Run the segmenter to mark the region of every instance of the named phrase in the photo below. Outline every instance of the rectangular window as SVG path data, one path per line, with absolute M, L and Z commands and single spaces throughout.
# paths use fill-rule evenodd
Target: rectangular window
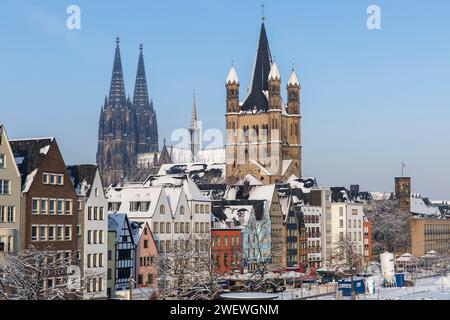
M 139 211 L 139 202 L 130 202 L 130 212 L 135 212 Z
M 183 234 L 184 232 L 184 222 L 180 222 L 180 233 Z
M 141 202 L 140 207 L 140 211 L 143 212 L 147 212 L 149 209 L 150 202 Z
M 144 247 L 144 248 L 148 248 L 148 240 L 144 240 L 144 245 L 143 243 Z
M 57 228 L 57 240 L 61 241 L 62 239 L 63 241 L 63 227 L 62 225 L 58 225 Z
M 103 267 L 104 263 L 103 262 L 103 253 L 99 253 L 98 259 L 99 261 L 99 267 Z
M 92 265 L 92 254 L 87 254 L 87 266 L 89 269 Z
M 65 240 L 68 241 L 72 240 L 72 227 L 71 225 L 67 225 L 66 227 L 65 225 Z
M 10 223 L 14 223 L 15 221 L 15 207 L 13 206 L 8 206 L 8 222 Z
M 199 222 L 195 222 L 195 233 L 199 233 L 199 228 L 200 230 L 199 226 Z
M 41 199 L 40 204 L 40 210 L 41 214 L 47 214 L 47 199 Z
M 45 184 L 49 184 L 49 174 L 47 173 L 43 173 L 42 178 L 42 183 Z
M 169 233 L 167 234 L 171 233 L 171 224 L 172 223 L 168 222 L 166 224 L 166 233 Z
M 65 200 L 65 214 L 68 215 L 72 215 L 72 200 Z
M 99 231 L 95 230 L 93 232 L 93 243 L 96 244 L 98 243 L 98 232 Z
M 195 204 L 195 213 L 199 213 L 199 205 L 197 204 Z
M 76 234 L 79 236 L 83 235 L 82 234 L 82 230 L 81 225 L 77 225 L 76 228 Z
M 57 184 L 59 185 L 63 185 L 64 183 L 63 175 L 62 174 L 58 174 L 60 175 L 57 175 Z
M 110 280 L 112 279 L 112 269 L 108 268 L 107 273 L 107 279 Z
M 112 250 L 108 250 L 108 261 L 111 261 L 112 259 Z
M 88 230 L 87 237 L 87 243 L 90 244 L 92 243 L 92 231 L 90 230 Z
M 179 232 L 179 223 L 177 222 L 175 222 L 175 229 L 174 231 L 177 235 Z
M 82 211 L 82 200 L 77 200 L 77 211 Z
M 55 239 L 55 227 L 54 225 L 50 225 L 48 228 L 48 240 L 50 241 L 54 241 Z
M 53 215 L 55 214 L 56 200 L 54 199 L 50 199 L 49 202 L 49 212 L 52 216 Z
M 9 195 L 10 193 L 10 181 L 8 180 L 0 180 L 0 195 Z
M 191 223 L 187 222 L 185 224 L 185 232 L 188 233 L 190 232 L 190 224 Z
M 204 211 L 204 205 L 202 205 L 204 204 L 200 205 L 200 213 L 202 213 L 203 215 Z
M 104 242 L 103 230 L 99 230 L 99 236 L 98 234 L 99 243 L 101 244 L 105 243 Z
M 205 229 L 203 221 L 201 224 L 200 222 L 200 232 L 203 233 L 205 232 Z
M 93 209 L 94 213 L 94 217 L 93 218 L 94 220 L 98 220 L 98 207 L 94 207 Z
M 50 177 L 50 184 L 55 185 L 56 183 L 56 176 L 55 174 L 51 174 Z
M 4 169 L 5 167 L 5 156 L 4 154 L 0 154 L 0 169 Z
M 358 215 L 358 210 L 356 209 L 352 209 L 352 215 Z
M 0 252 L 5 252 L 6 246 L 6 237 L 2 236 L 0 236 Z
M 33 198 L 32 201 L 32 214 L 38 214 L 39 212 L 39 199 L 37 198 Z
M 154 222 L 153 225 L 153 233 L 156 233 L 154 234 L 158 233 L 158 226 L 159 226 L 158 222 Z
M 46 241 L 47 239 L 47 226 L 43 225 L 41 225 L 40 228 L 40 240 L 42 241 Z
M 160 222 L 160 228 L 159 229 L 161 234 L 163 234 L 165 230 L 165 226 L 164 222 Z
M 63 213 L 63 211 L 64 201 L 59 199 L 57 201 L 57 213 L 58 215 L 62 215 Z
M 38 239 L 38 226 L 36 225 L 32 225 L 31 234 L 31 240 L 33 241 L 37 241 Z
M 341 206 L 339 209 L 339 216 L 342 217 L 343 215 L 343 209 Z
M 5 221 L 5 211 L 6 209 L 5 208 L 7 207 L 3 206 L 0 206 L 0 223 L 6 222 Z
M 104 209 L 103 207 L 99 207 L 99 218 L 100 220 L 104 220 Z

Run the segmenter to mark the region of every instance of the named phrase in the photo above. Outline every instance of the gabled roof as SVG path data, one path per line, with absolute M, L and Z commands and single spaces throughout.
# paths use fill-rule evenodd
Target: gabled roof
M 268 110 L 268 100 L 263 91 L 268 91 L 268 79 L 272 64 L 272 59 L 264 23 L 262 23 L 261 26 L 259 41 L 250 82 L 248 96 L 242 105 L 241 110 L 250 111 L 254 109 L 266 111 Z
M 131 229 L 128 221 L 127 215 L 122 213 L 109 213 L 108 216 L 108 231 L 111 232 L 111 231 L 115 232 L 116 242 L 120 242 L 120 238 L 122 229 L 125 223 L 126 225 L 127 223 L 127 228 Z M 134 243 L 134 239 L 132 238 L 132 239 Z
M 97 170 L 97 165 L 75 165 L 73 166 L 68 166 L 67 168 L 73 185 L 75 189 L 78 196 L 82 196 L 89 197 L 91 192 Z
M 39 138 L 15 140 L 10 140 L 10 144 L 13 154 L 16 159 L 17 166 L 21 175 L 22 192 L 28 192 L 31 185 L 38 170 L 41 165 L 43 160 L 47 154 L 52 143 L 56 139 L 52 138 Z

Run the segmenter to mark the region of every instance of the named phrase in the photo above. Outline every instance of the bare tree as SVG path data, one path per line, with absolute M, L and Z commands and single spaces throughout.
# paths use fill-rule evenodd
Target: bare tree
M 356 247 L 355 243 L 347 239 L 342 239 L 344 240 L 338 242 L 334 249 L 330 258 L 330 265 L 336 270 L 336 274 L 340 272 L 350 276 L 351 281 L 351 285 L 352 299 L 355 299 L 354 280 L 355 275 L 360 274 L 363 269 L 364 256 L 360 253 L 356 251 Z

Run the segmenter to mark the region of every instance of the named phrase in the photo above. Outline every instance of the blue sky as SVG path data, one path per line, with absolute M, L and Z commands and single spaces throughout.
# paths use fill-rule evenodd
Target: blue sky
M 360 0 L 275 1 L 266 0 L 266 25 L 270 46 L 285 83 L 294 62 L 302 87 L 303 175 L 316 176 L 322 185 L 347 185 L 358 182 L 364 190 L 393 191 L 393 177 L 400 174 L 402 160 L 407 163 L 406 173 L 413 177 L 413 190 L 434 199 L 450 199 L 450 167 L 447 162 L 450 155 L 450 26 L 448 1 Z M 190 119 L 192 90 L 196 90 L 198 113 L 206 128 L 224 129 L 225 94 L 224 83 L 232 59 L 241 81 L 241 99 L 248 83 L 259 32 L 261 11 L 259 0 L 251 0 L 93 1 L 82 0 L 60 1 L 30 1 L 4 0 L 1 5 L 0 16 L 1 35 L 0 84 L 2 95 L 0 106 L 0 122 L 5 123 L 10 137 L 56 136 L 67 163 L 94 162 L 97 145 L 97 130 L 100 107 L 109 89 L 116 35 L 120 36 L 126 90 L 132 96 L 137 64 L 139 43 L 143 43 L 150 94 L 154 100 L 158 118 L 160 139 L 169 138 L 174 129 L 187 127 Z M 372 4 L 380 5 L 382 15 L 382 30 L 369 31 L 366 27 L 366 8 Z M 71 3 L 81 7 L 81 30 L 66 30 L 67 8 Z

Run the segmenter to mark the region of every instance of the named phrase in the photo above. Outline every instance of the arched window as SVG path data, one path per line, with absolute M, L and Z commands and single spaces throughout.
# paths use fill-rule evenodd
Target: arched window
M 185 214 L 185 210 L 184 206 L 181 206 L 180 209 L 180 215 L 184 215 Z
M 165 207 L 166 206 L 162 205 L 160 207 L 160 214 L 165 214 Z

